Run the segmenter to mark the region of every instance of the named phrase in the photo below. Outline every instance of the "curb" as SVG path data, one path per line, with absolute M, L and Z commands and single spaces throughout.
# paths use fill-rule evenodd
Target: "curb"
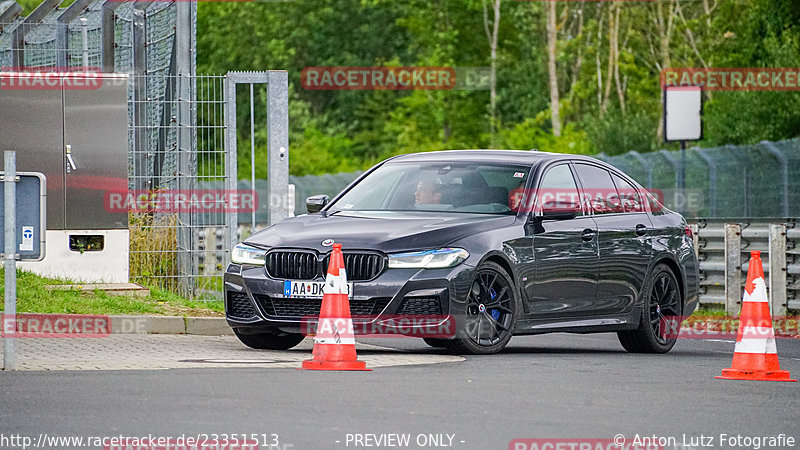
M 181 334 L 214 336 L 233 335 L 233 331 L 227 323 L 225 317 L 191 317 L 169 316 L 133 316 L 115 315 L 110 317 L 112 334 Z

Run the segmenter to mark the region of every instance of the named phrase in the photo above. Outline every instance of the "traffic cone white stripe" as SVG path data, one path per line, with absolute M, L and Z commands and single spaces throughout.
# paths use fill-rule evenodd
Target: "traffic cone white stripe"
M 346 273 L 345 268 L 341 268 L 338 276 L 328 273 L 326 277 L 326 281 L 323 290 L 323 294 L 349 294 Z
M 352 319 L 336 318 L 320 318 L 317 330 L 317 334 L 315 337 L 315 344 L 355 344 L 354 328 Z
M 759 302 L 768 303 L 767 289 L 765 282 L 763 278 L 760 277 L 753 280 L 754 288 L 752 294 L 748 293 L 746 289 L 745 290 L 743 298 L 743 302 Z
M 755 338 L 743 339 L 735 343 L 735 352 L 738 353 L 763 354 L 777 354 L 775 338 Z
M 742 339 L 736 343 L 735 352 L 746 353 L 769 354 L 777 354 L 776 344 L 773 329 L 770 327 L 763 327 L 745 326 L 742 330 Z

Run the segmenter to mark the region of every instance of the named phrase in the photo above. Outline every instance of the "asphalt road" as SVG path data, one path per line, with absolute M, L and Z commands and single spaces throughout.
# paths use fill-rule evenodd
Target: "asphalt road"
M 136 436 L 173 437 L 220 434 L 258 434 L 271 443 L 276 438 L 281 449 L 408 448 L 437 448 L 447 444 L 456 449 L 508 449 L 512 440 L 521 438 L 560 439 L 588 438 L 611 439 L 620 433 L 630 445 L 635 437 L 669 439 L 668 444 L 696 441 L 708 448 L 755 448 L 755 444 L 730 447 L 730 440 L 720 441 L 721 434 L 746 437 L 789 435 L 795 442 L 782 448 L 800 448 L 800 383 L 726 381 L 713 378 L 731 363 L 732 341 L 683 340 L 667 355 L 637 355 L 625 353 L 613 335 L 550 335 L 514 338 L 502 354 L 468 358 L 461 362 L 376 368 L 373 372 L 313 372 L 284 368 L 220 368 L 107 371 L 31 371 L 0 374 L 0 448 L 15 448 L 8 436 L 30 436 L 34 441 L 45 433 L 52 436 Z M 790 370 L 796 379 L 800 374 L 800 340 L 779 339 L 778 347 L 782 368 Z M 414 353 L 439 353 L 416 339 L 373 339 L 366 342 Z M 409 434 L 408 446 L 390 438 L 386 433 Z M 377 355 L 385 350 L 371 348 L 360 352 L 364 355 Z

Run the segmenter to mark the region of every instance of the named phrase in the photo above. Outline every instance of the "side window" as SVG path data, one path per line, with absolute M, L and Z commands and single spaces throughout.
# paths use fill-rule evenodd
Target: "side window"
M 576 183 L 568 164 L 562 164 L 549 168 L 543 177 L 536 198 L 537 206 L 549 205 L 553 205 L 557 208 L 571 208 L 573 204 L 580 209 L 580 198 Z M 583 215 L 581 210 L 578 215 Z
M 617 175 L 612 173 L 612 177 L 617 188 L 624 212 L 644 212 L 644 203 L 640 193 L 637 189 L 628 182 Z
M 584 198 L 590 205 L 595 214 L 622 213 L 623 209 L 619 194 L 608 171 L 599 167 L 586 164 L 579 163 L 575 165 L 578 174 L 583 183 L 583 192 Z

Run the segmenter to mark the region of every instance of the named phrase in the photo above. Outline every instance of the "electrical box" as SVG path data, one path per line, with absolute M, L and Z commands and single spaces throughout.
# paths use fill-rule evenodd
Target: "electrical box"
M 0 150 L 16 150 L 17 171 L 42 172 L 47 180 L 47 229 L 45 259 L 37 263 L 20 263 L 21 268 L 42 274 L 81 281 L 128 282 L 128 213 L 112 210 L 105 204 L 106 192 L 128 190 L 128 132 L 127 75 L 87 73 L 6 73 L 0 73 Z

